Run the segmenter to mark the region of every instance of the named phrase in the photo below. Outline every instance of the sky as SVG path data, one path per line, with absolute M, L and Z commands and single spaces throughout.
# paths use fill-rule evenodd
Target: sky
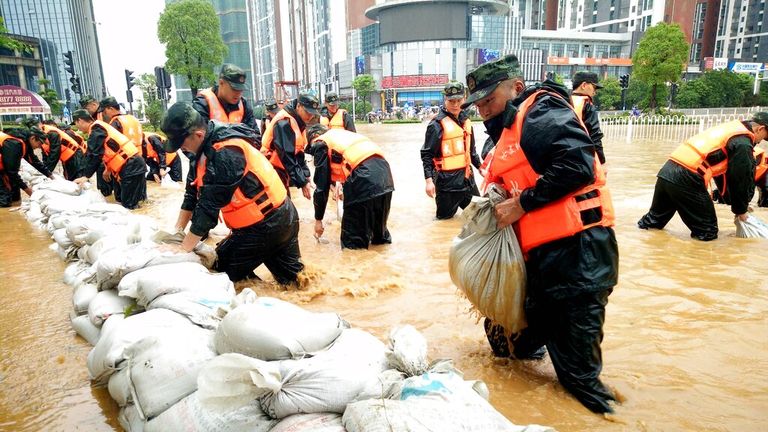
M 130 2 L 120 2 L 112 0 L 93 0 L 94 13 L 98 35 L 99 46 L 107 93 L 121 102 L 127 102 L 126 96 L 125 69 L 134 71 L 133 77 L 146 73 L 154 74 L 154 67 L 165 65 L 165 49 L 157 37 L 157 21 L 165 6 L 164 0 L 134 0 Z M 140 98 L 140 90 L 134 86 L 134 99 Z

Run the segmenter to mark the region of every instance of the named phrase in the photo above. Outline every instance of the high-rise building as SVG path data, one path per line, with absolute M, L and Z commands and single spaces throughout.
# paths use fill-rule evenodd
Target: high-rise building
M 64 54 L 71 51 L 73 55 L 74 71 L 80 79 L 83 94 L 91 94 L 98 98 L 106 95 L 92 4 L 92 0 L 0 0 L 0 12 L 10 33 L 33 37 L 40 39 L 40 49 L 45 77 L 51 81 L 52 87 L 59 95 L 61 99 L 65 99 L 65 90 L 70 88 L 70 77 L 64 69 Z
M 768 11 L 765 0 L 721 0 L 718 9 L 718 19 L 714 57 L 727 58 L 737 61 L 763 63 L 768 62 Z
M 0 46 L 0 85 L 11 85 L 20 87 L 35 92 L 40 92 L 39 81 L 45 77 L 41 53 L 41 47 L 39 39 L 30 37 L 11 34 L 7 36 L 17 41 L 25 44 L 30 50 L 14 50 Z

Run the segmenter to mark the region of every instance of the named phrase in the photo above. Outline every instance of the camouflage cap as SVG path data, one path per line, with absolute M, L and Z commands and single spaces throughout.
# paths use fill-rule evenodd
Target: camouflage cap
M 328 92 L 325 97 L 325 102 L 329 104 L 338 104 L 339 98 L 337 93 L 335 92 Z
M 265 110 L 271 113 L 277 113 L 279 110 L 279 106 L 277 102 L 273 99 L 268 99 L 265 103 Z
M 81 108 L 85 108 L 90 103 L 94 102 L 98 103 L 98 102 L 93 96 L 89 95 L 85 95 L 80 99 L 79 103 Z
M 40 140 L 44 140 L 46 139 L 46 135 L 44 131 L 36 126 L 34 126 L 29 128 L 29 137 L 35 137 L 39 139 Z
M 593 84 L 596 89 L 600 89 L 604 87 L 598 83 L 598 75 L 593 72 L 584 71 L 580 71 L 574 74 L 572 86 L 574 90 L 580 86 L 584 82 Z
M 762 112 L 756 112 L 753 116 L 751 120 L 752 122 L 757 123 L 763 126 L 768 127 L 768 112 L 764 111 Z
M 461 82 L 455 81 L 449 81 L 445 86 L 442 92 L 445 98 L 449 100 L 461 99 L 465 97 L 466 93 L 465 86 Z
M 39 119 L 35 117 L 27 117 L 22 120 L 21 125 L 25 127 L 30 128 L 39 124 Z
M 311 115 L 319 116 L 319 112 L 320 104 L 318 98 L 313 94 L 304 92 L 299 94 L 298 100 L 298 104 L 302 105 Z
M 469 90 L 469 96 L 461 108 L 465 108 L 479 100 L 484 98 L 491 94 L 496 88 L 500 82 L 516 77 L 520 77 L 523 75 L 517 57 L 511 54 L 501 58 L 484 64 L 476 68 L 467 74 L 466 79 L 467 86 Z
M 200 114 L 187 102 L 177 102 L 170 107 L 163 119 L 160 128 L 167 138 L 163 146 L 167 152 L 175 152 L 180 148 L 186 138 L 193 131 L 195 127 L 205 123 Z
M 93 117 L 91 115 L 87 110 L 83 109 L 78 109 L 73 112 L 71 116 L 73 121 L 80 120 L 82 120 L 93 121 Z
M 220 73 L 219 78 L 227 81 L 235 91 L 244 91 L 246 87 L 246 75 L 244 70 L 237 66 L 233 64 L 224 64 L 221 69 Z
M 115 97 L 110 96 L 101 100 L 99 104 L 98 112 L 102 111 L 106 108 L 115 108 L 119 110 L 120 106 Z

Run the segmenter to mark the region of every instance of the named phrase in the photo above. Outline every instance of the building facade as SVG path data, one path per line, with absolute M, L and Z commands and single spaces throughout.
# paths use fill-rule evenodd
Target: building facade
M 0 85 L 11 85 L 20 87 L 38 93 L 41 89 L 39 83 L 45 76 L 41 51 L 41 47 L 39 39 L 18 35 L 6 35 L 29 46 L 29 50 L 12 50 L 4 47 L 0 47 Z
M 62 100 L 66 98 L 65 90 L 70 89 L 70 77 L 64 68 L 64 54 L 72 51 L 75 74 L 79 76 L 83 93 L 91 94 L 98 98 L 106 95 L 96 28 L 91 0 L 0 0 L 0 12 L 10 33 L 32 37 L 40 40 L 40 52 L 45 78 L 50 80 L 53 88 Z M 72 95 L 73 103 L 80 95 Z
M 725 58 L 736 61 L 768 63 L 768 11 L 765 0 L 721 0 L 718 9 L 718 18 L 714 57 Z

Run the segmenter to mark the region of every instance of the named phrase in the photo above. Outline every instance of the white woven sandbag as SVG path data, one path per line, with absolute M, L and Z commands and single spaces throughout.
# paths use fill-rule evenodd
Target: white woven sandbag
M 97 295 L 99 293 L 96 285 L 91 283 L 84 283 L 76 286 L 73 296 L 73 310 L 79 315 L 84 314 L 87 316 L 90 304 Z
M 148 310 L 159 308 L 171 310 L 185 316 L 194 323 L 204 328 L 215 329 L 221 321 L 217 314 L 218 308 L 229 304 L 234 295 L 234 286 L 224 289 L 212 286 L 209 287 L 163 295 L 155 298 L 147 307 Z M 226 278 L 227 274 L 222 274 Z
M 102 253 L 97 262 L 97 282 L 100 289 L 109 289 L 117 286 L 120 280 L 124 275 L 142 268 L 157 265 L 181 262 L 200 262 L 199 257 L 193 253 L 182 253 L 160 250 L 159 245 L 152 243 L 139 243 L 111 249 Z
M 139 286 L 149 291 L 151 287 L 156 287 L 155 291 L 148 292 L 147 295 L 152 295 L 151 299 L 141 298 L 141 304 L 147 304 L 156 297 L 162 294 L 156 293 L 161 289 L 166 289 L 165 293 L 178 291 L 172 289 L 178 277 L 184 278 L 180 286 L 186 286 L 185 284 L 191 280 L 197 279 L 198 275 L 209 273 L 207 269 L 199 263 L 189 262 L 183 262 L 179 263 L 165 264 L 143 268 L 132 272 L 124 276 L 120 281 L 117 288 L 121 296 L 126 296 L 134 298 L 138 298 Z
M 413 327 L 409 325 L 393 328 L 390 332 L 387 356 L 389 367 L 402 372 L 409 376 L 421 375 L 427 371 L 429 367 L 429 363 L 427 359 L 427 343 L 425 338 Z
M 235 294 L 234 285 L 225 273 L 216 273 L 212 274 L 207 272 L 171 273 L 161 273 L 162 277 L 152 280 L 142 279 L 138 285 L 136 298 L 139 305 L 148 305 L 155 300 L 167 295 L 189 292 L 200 292 L 199 297 L 205 299 L 204 290 L 209 292 L 208 299 L 212 302 L 216 302 L 215 307 L 228 304 Z
M 70 315 L 71 323 L 75 332 L 93 346 L 97 343 L 100 337 L 101 328 L 93 325 L 87 315 L 82 315 L 78 316 L 74 311 Z
M 111 316 L 117 314 L 121 314 L 132 311 L 137 312 L 137 305 L 133 299 L 119 296 L 116 290 L 106 290 L 97 293 L 90 302 L 88 308 L 88 314 L 91 321 L 95 326 L 100 326 Z
M 253 400 L 241 405 L 232 406 L 225 412 L 221 413 L 205 409 L 201 404 L 195 392 L 177 403 L 147 423 L 144 428 L 144 432 L 193 431 L 220 432 L 261 432 L 274 431 L 273 427 L 277 421 L 270 418 L 262 411 L 257 401 Z
M 81 191 L 80 186 L 73 182 L 66 180 L 62 179 L 58 179 L 38 184 L 35 186 L 35 190 L 49 190 L 72 196 L 80 195 Z
M 269 297 L 259 297 L 256 304 L 245 304 L 236 308 L 227 314 L 217 328 L 215 342 L 218 353 L 239 353 L 267 361 L 302 358 L 309 354 L 325 349 L 337 338 L 348 324 L 335 313 L 316 313 L 307 311 L 290 303 Z
M 739 218 L 735 218 L 734 221 L 737 231 L 736 235 L 740 238 L 768 238 L 768 225 L 756 216 L 749 214 L 746 221 L 742 222 Z
M 342 416 L 336 413 L 315 413 L 311 414 L 297 414 L 289 416 L 283 419 L 273 427 L 270 432 L 347 432 L 342 423 Z

